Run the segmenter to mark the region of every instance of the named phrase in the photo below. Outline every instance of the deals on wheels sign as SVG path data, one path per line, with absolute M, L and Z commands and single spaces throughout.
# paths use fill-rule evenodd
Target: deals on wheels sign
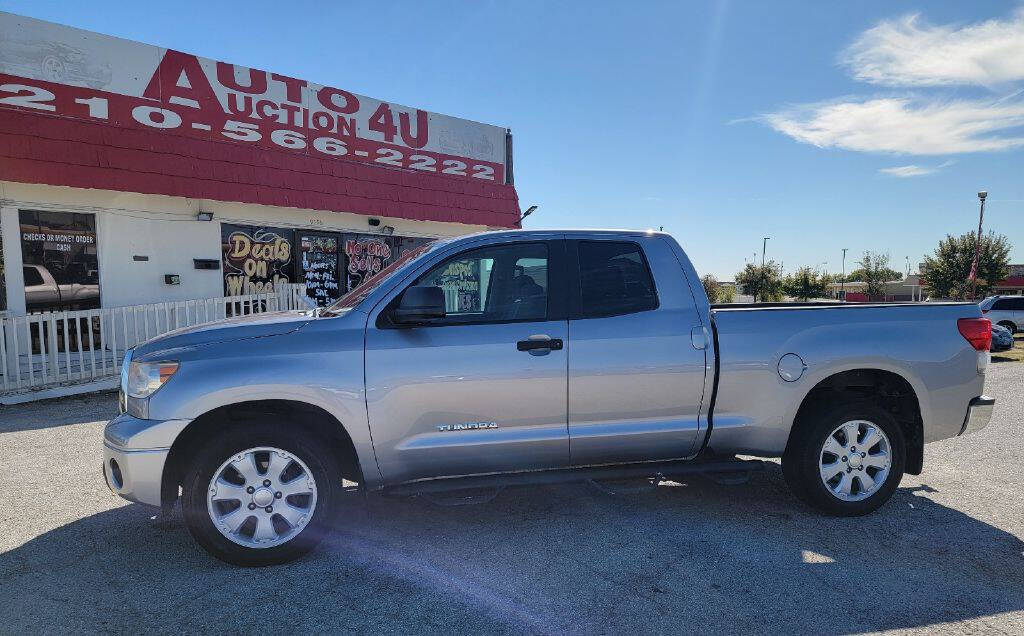
M 125 128 L 173 131 L 177 134 L 385 166 L 400 167 L 453 178 L 505 184 L 506 129 L 369 98 L 341 88 L 322 85 L 276 73 L 216 61 L 180 52 L 0 12 L 0 107 L 107 124 Z

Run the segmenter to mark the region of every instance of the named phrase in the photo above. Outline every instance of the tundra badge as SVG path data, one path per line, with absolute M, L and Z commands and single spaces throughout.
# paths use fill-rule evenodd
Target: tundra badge
M 471 430 L 490 429 L 498 428 L 497 422 L 473 422 L 471 423 L 449 424 L 436 426 L 439 432 Z

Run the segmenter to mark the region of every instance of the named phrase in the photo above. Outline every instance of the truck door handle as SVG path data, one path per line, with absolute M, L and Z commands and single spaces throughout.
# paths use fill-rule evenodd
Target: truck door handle
M 560 339 L 552 339 L 546 336 L 531 336 L 531 339 L 522 340 L 517 342 L 517 348 L 519 351 L 554 350 L 561 350 L 563 347 L 563 341 Z

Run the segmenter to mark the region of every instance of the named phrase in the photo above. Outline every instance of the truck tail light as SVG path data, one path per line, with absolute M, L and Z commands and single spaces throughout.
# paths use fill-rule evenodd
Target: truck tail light
M 957 321 L 957 326 L 960 333 L 977 351 L 989 351 L 991 344 L 991 322 L 986 318 L 962 318 Z

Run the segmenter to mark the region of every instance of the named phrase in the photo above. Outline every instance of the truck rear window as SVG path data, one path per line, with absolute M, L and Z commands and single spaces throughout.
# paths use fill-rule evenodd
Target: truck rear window
M 580 282 L 580 318 L 608 317 L 652 310 L 658 307 L 658 300 L 650 270 L 638 244 L 629 242 L 595 241 L 581 241 L 578 246 Z

